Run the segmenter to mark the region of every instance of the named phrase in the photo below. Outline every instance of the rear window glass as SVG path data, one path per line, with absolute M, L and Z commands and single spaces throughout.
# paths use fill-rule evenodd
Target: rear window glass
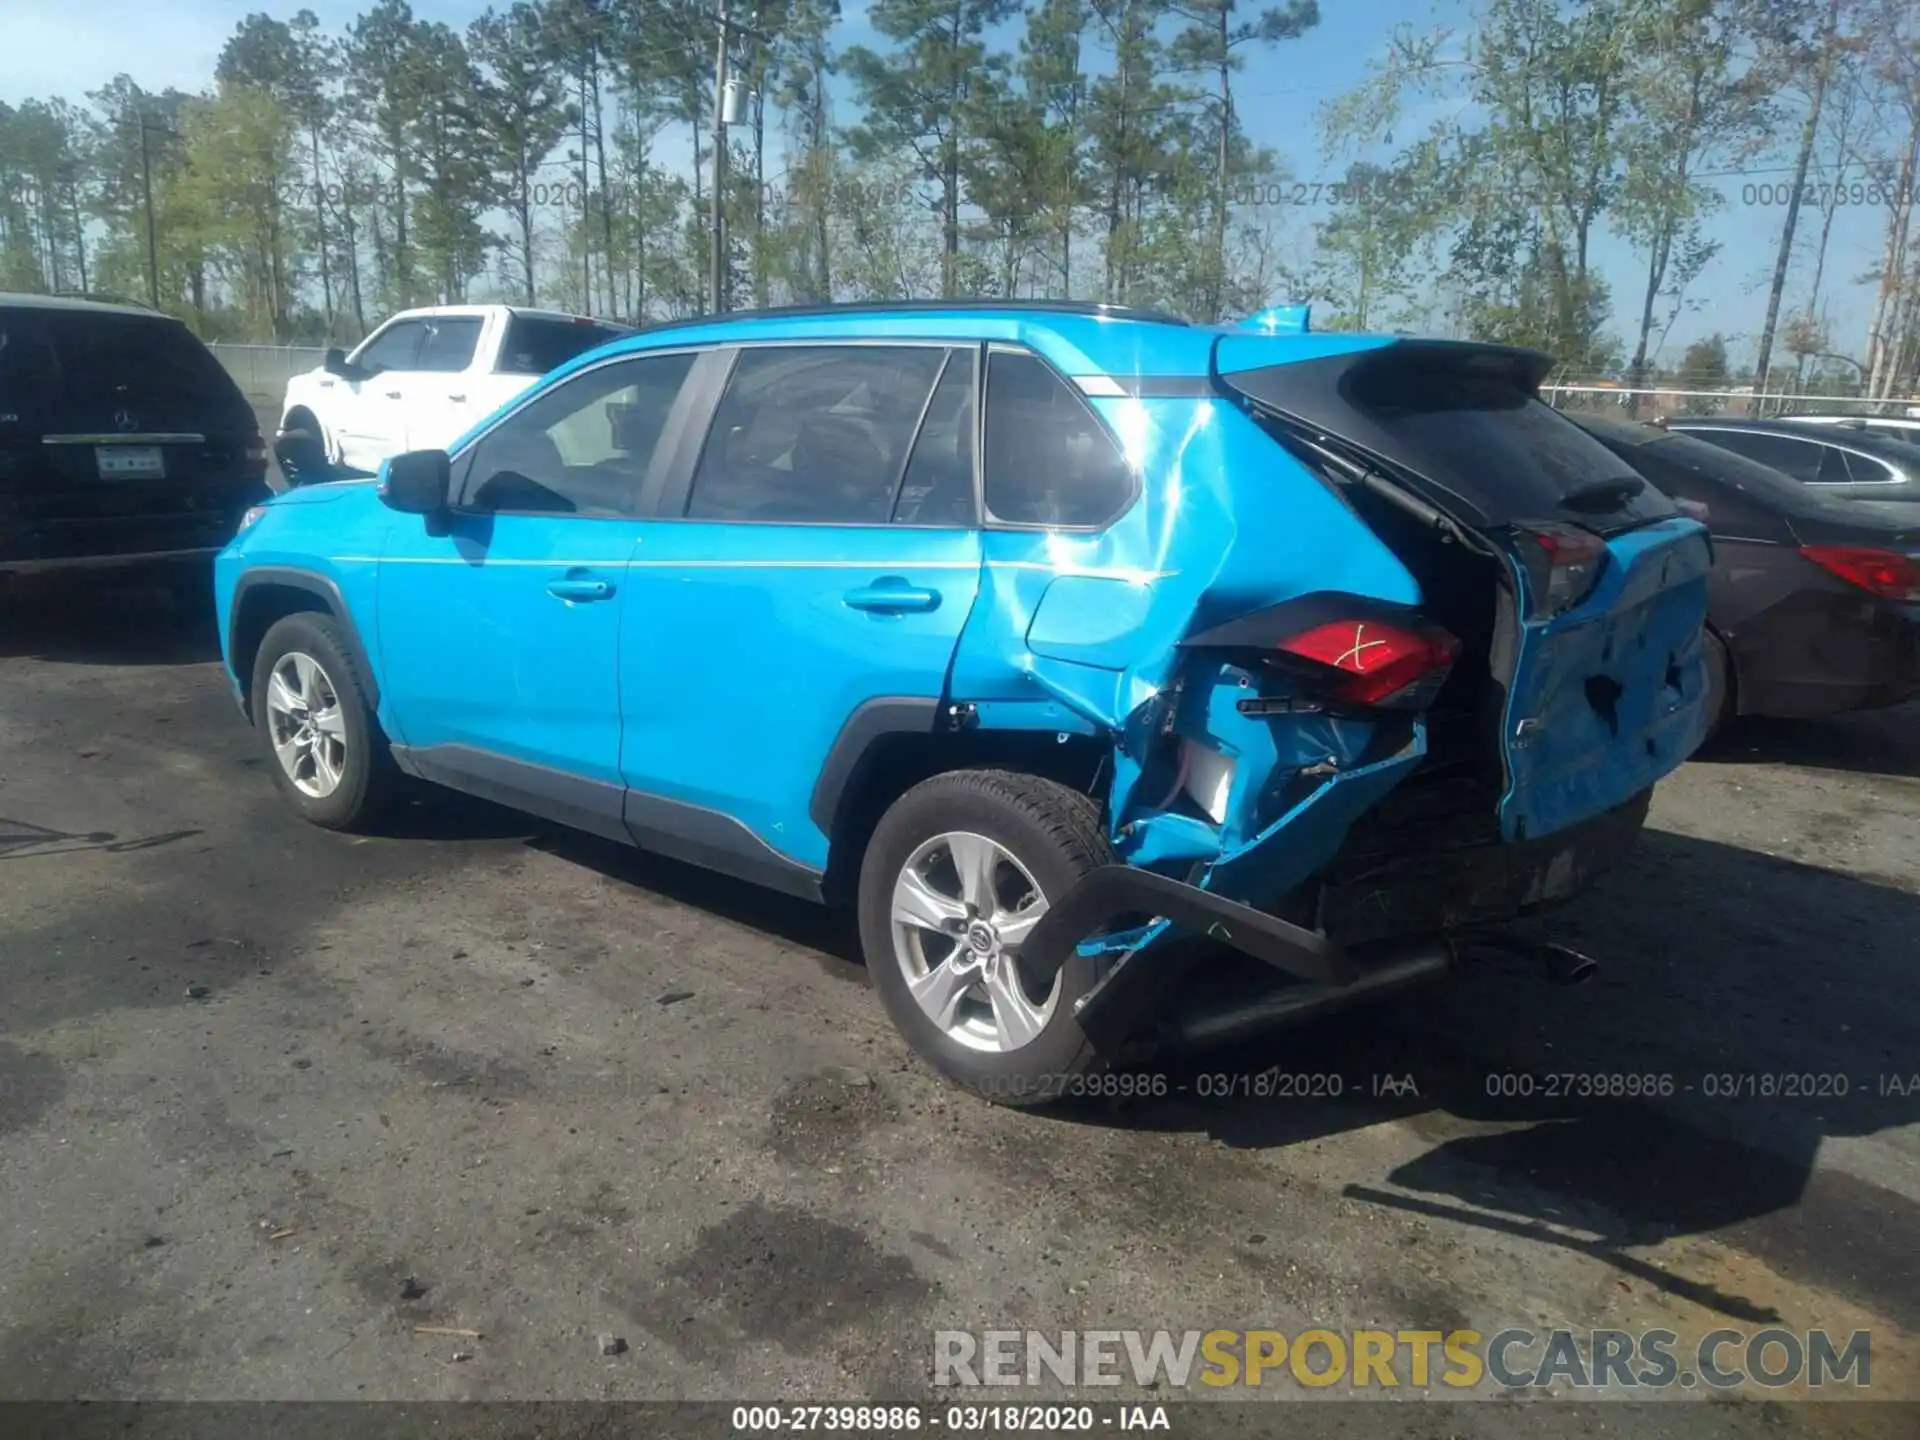
M 618 327 L 514 314 L 509 323 L 497 368 L 500 373 L 543 375 L 579 355 L 631 332 Z
M 139 316 L 21 308 L 0 310 L 0 424 L 40 433 L 192 431 L 247 429 L 254 424 L 252 413 L 228 372 L 188 329 L 176 321 Z
M 1396 442 L 1395 449 L 1412 457 L 1418 468 L 1474 490 L 1467 497 L 1492 513 L 1519 520 L 1547 518 L 1569 508 L 1567 501 L 1583 488 L 1637 474 L 1621 458 L 1555 410 L 1502 375 L 1439 365 L 1364 366 L 1352 376 L 1350 399 Z M 1599 528 L 1625 528 L 1674 515 L 1674 506 L 1650 484 L 1612 509 L 1580 516 L 1583 522 Z

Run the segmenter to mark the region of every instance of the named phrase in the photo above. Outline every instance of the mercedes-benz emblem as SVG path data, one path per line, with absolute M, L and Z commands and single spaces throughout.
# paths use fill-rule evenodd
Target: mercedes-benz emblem
M 129 433 L 135 430 L 137 423 L 137 419 L 131 411 L 123 408 L 116 411 L 114 419 L 119 430 L 124 433 Z

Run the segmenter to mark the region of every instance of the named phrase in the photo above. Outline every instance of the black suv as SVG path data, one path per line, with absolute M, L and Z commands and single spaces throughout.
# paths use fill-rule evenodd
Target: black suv
M 267 496 L 267 456 L 254 412 L 231 377 L 201 342 L 179 321 L 140 307 L 34 295 L 0 294 L 0 591 L 25 577 L 103 566 L 144 570 L 172 585 L 182 600 L 199 606 L 208 602 L 212 556 L 233 537 L 243 512 Z

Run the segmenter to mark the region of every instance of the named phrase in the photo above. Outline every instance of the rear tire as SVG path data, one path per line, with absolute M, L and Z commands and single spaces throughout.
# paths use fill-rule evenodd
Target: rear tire
M 1056 782 L 1009 771 L 973 770 L 940 774 L 910 789 L 881 817 L 863 858 L 857 902 L 861 939 L 870 977 L 897 1028 L 917 1053 L 949 1080 L 989 1100 L 1014 1106 L 1043 1104 L 1068 1092 L 1070 1080 L 1098 1069 L 1102 1061 L 1078 1025 L 1074 1006 L 1099 980 L 1104 962 L 1077 954 L 1069 958 L 1049 993 L 1042 995 L 1018 965 L 1018 945 L 1046 905 L 1057 902 L 1088 871 L 1114 860 L 1097 802 Z
M 279 620 L 266 632 L 255 658 L 250 696 L 254 722 L 277 786 L 303 818 L 325 829 L 363 831 L 389 808 L 399 788 L 400 774 L 367 697 L 369 690 L 340 624 L 330 616 L 302 611 Z
M 1703 639 L 1707 672 L 1705 700 L 1708 716 L 1708 724 L 1703 743 L 1718 736 L 1735 715 L 1735 679 L 1730 654 L 1724 642 L 1712 630 L 1706 630 Z

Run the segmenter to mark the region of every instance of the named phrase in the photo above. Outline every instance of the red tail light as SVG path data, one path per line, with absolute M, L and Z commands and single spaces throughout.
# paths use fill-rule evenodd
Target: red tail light
M 1800 548 L 1802 555 L 1838 577 L 1875 595 L 1898 601 L 1920 601 L 1920 565 L 1914 558 L 1895 552 L 1866 547 L 1839 545 L 1813 545 Z
M 1345 673 L 1331 684 L 1330 699 L 1349 704 L 1419 709 L 1431 701 L 1462 648 L 1455 636 L 1434 628 L 1423 633 L 1370 619 L 1329 621 L 1278 643 L 1283 652 Z
M 247 438 L 244 448 L 244 460 L 246 468 L 251 472 L 263 478 L 267 474 L 268 462 L 267 449 L 260 435 L 256 432 Z
M 1559 613 L 1584 599 L 1593 589 L 1607 560 L 1607 545 L 1598 535 L 1574 525 L 1548 523 L 1518 528 L 1520 551 L 1529 574 L 1533 618 L 1540 618 Z

